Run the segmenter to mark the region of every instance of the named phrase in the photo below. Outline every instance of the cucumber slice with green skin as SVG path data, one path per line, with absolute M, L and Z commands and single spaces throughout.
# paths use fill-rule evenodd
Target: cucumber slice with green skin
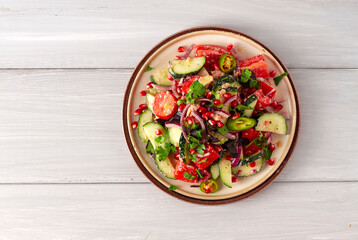
M 183 161 L 186 164 L 190 164 L 191 161 L 188 155 L 188 143 L 187 143 L 185 138 L 183 134 L 182 133 L 179 141 L 179 153 L 180 157 Z
M 174 78 L 176 79 L 184 77 L 188 75 L 193 75 L 199 72 L 203 67 L 206 61 L 205 57 L 198 57 L 194 58 L 188 58 L 184 60 L 173 60 L 172 65 L 170 73 L 172 73 L 176 76 Z
M 252 94 L 253 95 L 250 95 L 247 99 L 244 104 L 246 106 L 250 105 L 251 103 L 258 99 L 256 95 Z
M 230 87 L 239 89 L 241 86 L 241 85 L 236 79 L 236 78 L 230 75 L 226 75 L 216 80 L 213 86 L 212 90 L 215 92 L 219 91 L 222 87 L 222 85 L 227 84 L 228 86 L 224 88 L 226 88 Z M 230 91 L 230 88 L 229 89 Z
M 155 159 L 155 162 L 159 170 L 168 178 L 173 179 L 177 179 L 174 177 L 174 173 L 175 169 L 170 161 L 170 159 L 168 158 L 163 161 L 158 161 L 160 160 Z
M 257 159 L 262 158 L 265 156 L 265 152 L 263 151 L 261 151 L 257 153 L 245 158 L 246 159 L 240 160 L 240 161 L 236 167 L 238 167 L 249 164 L 250 163 L 257 160 Z
M 169 139 L 172 144 L 176 147 L 179 147 L 179 144 L 182 133 L 182 128 L 178 125 L 174 125 L 170 127 L 167 127 L 169 135 Z
M 281 114 L 277 113 L 266 113 L 264 114 L 258 118 L 258 123 L 255 129 L 258 131 L 266 131 L 281 134 L 287 134 L 287 122 L 286 120 Z
M 223 183 L 225 185 L 230 188 L 232 188 L 232 178 L 231 161 L 225 159 L 225 158 L 221 160 L 220 159 L 218 166 L 219 164 L 219 171 L 221 180 Z
M 241 166 L 238 167 L 238 166 L 232 168 L 232 172 L 235 176 L 240 177 L 247 177 L 255 174 L 261 170 L 263 165 L 263 159 L 262 157 L 254 161 L 256 166 L 252 167 L 248 164 Z
M 171 86 L 173 82 L 168 79 L 168 69 L 164 69 L 164 70 L 157 71 L 156 73 L 150 76 L 151 81 L 156 84 L 160 86 Z
M 219 140 L 219 142 L 213 142 L 213 144 L 217 145 L 221 145 L 228 141 L 228 138 L 227 138 L 219 133 L 218 132 L 210 131 L 210 135 L 211 135 L 215 138 Z
M 211 176 L 213 179 L 217 179 L 219 176 L 220 175 L 219 166 L 218 164 L 213 164 L 210 169 Z
M 243 117 L 238 117 L 240 118 L 232 119 L 234 118 L 229 118 L 228 123 L 227 121 L 227 126 L 229 130 L 235 131 L 239 131 L 246 130 L 252 128 L 256 125 L 256 120 L 251 118 Z
M 161 125 L 157 123 L 153 122 L 147 122 L 143 127 L 144 131 L 147 135 L 148 139 L 152 144 L 154 148 L 154 149 L 160 146 L 164 148 L 166 143 L 170 143 L 168 135 L 164 127 Z M 154 158 L 155 162 L 158 168 L 165 176 L 169 178 L 174 179 L 174 170 L 175 170 L 172 164 L 171 163 L 169 158 L 165 158 L 167 159 L 161 161 L 156 157 Z M 155 141 L 158 136 L 156 133 L 157 128 L 158 129 L 163 132 L 161 136 L 164 136 L 164 140 L 165 141 L 161 142 Z
M 257 99 L 255 100 L 248 105 L 249 106 L 254 109 L 251 110 L 244 110 L 243 116 L 244 115 L 246 117 L 251 117 L 252 115 L 258 100 Z
M 150 111 L 154 114 L 153 108 L 155 97 L 155 96 L 149 93 L 147 93 L 146 96 L 147 106 L 149 110 L 150 108 Z
M 137 131 L 138 129 L 138 134 L 140 138 L 141 139 L 146 143 L 148 142 L 148 138 L 147 135 L 144 130 L 143 127 L 146 123 L 154 121 L 153 120 L 153 115 L 150 109 L 146 109 L 141 113 L 139 117 Z

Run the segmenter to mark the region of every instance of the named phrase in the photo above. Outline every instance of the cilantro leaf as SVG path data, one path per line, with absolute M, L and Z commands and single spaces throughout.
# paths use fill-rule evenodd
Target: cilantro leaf
M 172 185 L 167 189 L 170 191 L 174 191 L 180 187 L 173 185 Z
M 283 78 L 289 74 L 286 72 L 285 72 L 279 76 L 274 78 L 273 80 L 274 80 L 276 86 L 278 86 L 278 85 Z
M 153 68 L 148 65 L 146 69 L 144 71 L 146 72 L 152 70 L 153 69 L 155 68 Z
M 155 152 L 154 148 L 150 141 L 149 140 L 147 147 L 146 148 L 146 152 L 152 154 L 156 153 Z
M 229 128 L 228 130 L 227 126 L 223 126 L 222 128 L 218 128 L 218 133 L 219 133 L 223 135 L 227 134 L 229 132 Z
M 193 103 L 194 103 L 195 99 L 199 98 L 200 97 L 205 93 L 206 89 L 199 81 L 195 81 L 190 85 L 187 95 L 186 93 L 186 98 L 188 102 Z
M 201 129 L 199 130 L 197 130 L 196 133 L 197 137 L 200 138 L 202 137 L 202 134 L 203 130 Z
M 195 176 L 187 172 L 184 172 L 183 175 L 183 177 L 189 180 L 194 180 L 195 178 Z
M 197 153 L 201 154 L 202 156 L 204 154 L 205 146 L 204 144 L 200 144 L 196 149 Z
M 189 148 L 194 149 L 200 144 L 199 141 L 199 140 L 192 136 L 190 136 L 188 137 L 189 143 Z
M 265 149 L 265 157 L 264 155 L 265 159 L 269 160 L 270 159 L 272 155 L 272 151 L 268 150 L 270 149 Z
M 250 70 L 245 68 L 246 69 L 243 69 L 241 73 L 241 77 L 240 81 L 244 83 L 247 83 L 245 82 L 249 81 L 250 77 L 251 77 L 252 73 Z
M 207 158 L 203 158 L 205 159 L 201 160 L 195 164 L 199 164 L 202 163 L 207 162 Z
M 172 147 L 171 143 L 167 142 L 166 142 L 163 149 L 162 145 L 155 148 L 155 152 L 156 158 L 160 161 L 164 161 L 168 156 L 172 148 L 171 145 Z
M 249 84 L 250 88 L 254 88 L 259 89 L 261 83 L 259 81 L 251 79 L 250 83 Z
M 198 174 L 200 178 L 204 178 L 203 177 L 199 169 L 196 169 L 196 171 Z
M 164 143 L 165 139 L 166 138 L 162 135 L 161 135 L 157 137 L 156 136 L 155 141 L 158 143 Z

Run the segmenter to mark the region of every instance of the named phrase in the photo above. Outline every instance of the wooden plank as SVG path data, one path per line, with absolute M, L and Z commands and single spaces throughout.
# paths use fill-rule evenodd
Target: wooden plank
M 150 184 L 89 184 L 25 185 L 0 185 L 0 221 L 1 227 L 0 238 L 5 239 L 140 239 L 154 240 L 167 239 L 237 239 L 242 235 L 247 239 L 358 239 L 358 183 L 274 183 L 262 192 L 241 202 L 220 206 L 209 206 L 193 205 L 176 199 L 162 192 Z
M 113 70 L 13 70 L 0 72 L 0 183 L 39 183 L 84 182 L 144 182 L 148 181 L 135 165 L 127 149 L 123 134 L 122 123 L 122 103 L 126 84 L 132 71 Z M 358 170 L 356 166 L 358 143 L 358 112 L 354 110 L 358 101 L 358 81 L 358 70 L 297 70 L 290 71 L 296 83 L 301 103 L 302 121 L 300 136 L 295 152 L 286 168 L 278 178 L 278 181 L 349 181 L 358 180 Z
M 278 54 L 289 67 L 300 68 L 358 68 L 358 62 L 358 24 L 358 2 L 346 0 L 338 3 L 334 0 L 322 1 L 242 1 L 238 2 L 233 0 L 227 1 L 223 4 L 218 1 L 195 1 L 185 0 L 177 2 L 170 2 L 163 0 L 154 2 L 144 2 L 139 0 L 127 1 L 110 0 L 106 1 L 83 0 L 79 1 L 64 0 L 60 1 L 31 0 L 27 1 L 2 0 L 0 7 L 0 53 L 1 51 L 0 68 L 133 68 L 149 49 L 164 38 L 178 31 L 191 27 L 207 25 L 221 26 L 235 29 L 251 35 L 264 43 Z

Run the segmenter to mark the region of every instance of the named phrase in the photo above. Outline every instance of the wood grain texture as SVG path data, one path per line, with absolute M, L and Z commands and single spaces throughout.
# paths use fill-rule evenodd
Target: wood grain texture
M 31 185 L 0 185 L 0 192 L 5 193 L 0 195 L 0 210 L 1 238 L 9 240 L 16 239 L 120 239 L 156 240 L 165 239 L 237 239 L 244 235 L 246 239 L 275 239 L 279 240 L 296 239 L 340 239 L 353 240 L 358 238 L 358 183 L 273 183 L 270 187 L 258 194 L 246 200 L 232 204 L 217 206 L 209 206 L 193 205 L 171 197 L 150 184 L 105 184 Z
M 346 0 L 338 3 L 334 0 L 322 1 L 239 1 L 231 0 L 224 3 L 217 1 L 194 1 L 186 0 L 175 2 L 162 1 L 148 2 L 139 0 L 127 1 L 110 0 L 104 1 L 87 0 L 75 1 L 66 0 L 58 1 L 33 0 L 23 1 L 1 0 L 0 5 L 0 68 L 133 68 L 150 48 L 167 36 L 186 28 L 207 25 L 213 25 L 232 28 L 255 37 L 273 50 L 289 68 L 358 68 L 358 20 L 358 2 Z
M 50 183 L 93 182 L 144 182 L 148 181 L 136 166 L 127 149 L 122 130 L 122 106 L 125 88 L 132 70 L 12 70 L 0 72 L 0 183 Z M 354 111 L 358 98 L 357 92 L 358 88 L 358 70 L 305 70 L 295 69 L 290 72 L 297 86 L 301 104 L 302 123 L 299 140 L 291 160 L 276 181 L 358 181 L 357 157 L 358 141 L 358 112 Z

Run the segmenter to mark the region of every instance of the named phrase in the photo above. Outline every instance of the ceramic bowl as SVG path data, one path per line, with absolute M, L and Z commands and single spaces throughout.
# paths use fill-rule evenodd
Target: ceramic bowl
M 145 97 L 140 97 L 139 92 L 146 89 L 146 85 L 149 81 L 152 71 L 146 72 L 144 71 L 148 65 L 156 69 L 162 69 L 168 67 L 168 61 L 178 54 L 177 50 L 179 46 L 183 46 L 187 47 L 194 43 L 197 44 L 211 44 L 225 46 L 232 43 L 241 58 L 245 59 L 259 54 L 263 54 L 270 70 L 274 70 L 278 73 L 287 72 L 287 69 L 271 50 L 255 39 L 245 34 L 234 30 L 215 27 L 202 27 L 184 30 L 167 38 L 150 50 L 136 67 L 130 79 L 125 93 L 123 111 L 123 120 L 124 132 L 128 147 L 137 165 L 150 181 L 164 191 L 175 197 L 191 202 L 205 204 L 221 204 L 240 200 L 250 196 L 260 191 L 272 182 L 279 174 L 287 163 L 292 153 L 297 140 L 300 120 L 299 106 L 297 94 L 292 80 L 290 75 L 284 78 L 277 87 L 276 100 L 282 100 L 283 109 L 281 110 L 288 118 L 288 135 L 283 135 L 273 134 L 273 142 L 282 141 L 282 147 L 277 147 L 272 156 L 275 160 L 275 164 L 272 167 L 265 163 L 261 171 L 252 176 L 244 178 L 240 178 L 238 182 L 234 183 L 232 188 L 228 188 L 220 183 L 220 188 L 216 193 L 210 194 L 206 194 L 201 192 L 198 187 L 192 187 L 192 184 L 166 178 L 157 168 L 152 158 L 146 154 L 145 149 L 146 144 L 139 139 L 137 132 L 131 128 L 131 123 L 138 120 L 138 116 L 134 116 L 133 113 L 141 103 L 145 103 Z M 172 184 L 180 187 L 174 191 L 169 191 L 168 188 Z

